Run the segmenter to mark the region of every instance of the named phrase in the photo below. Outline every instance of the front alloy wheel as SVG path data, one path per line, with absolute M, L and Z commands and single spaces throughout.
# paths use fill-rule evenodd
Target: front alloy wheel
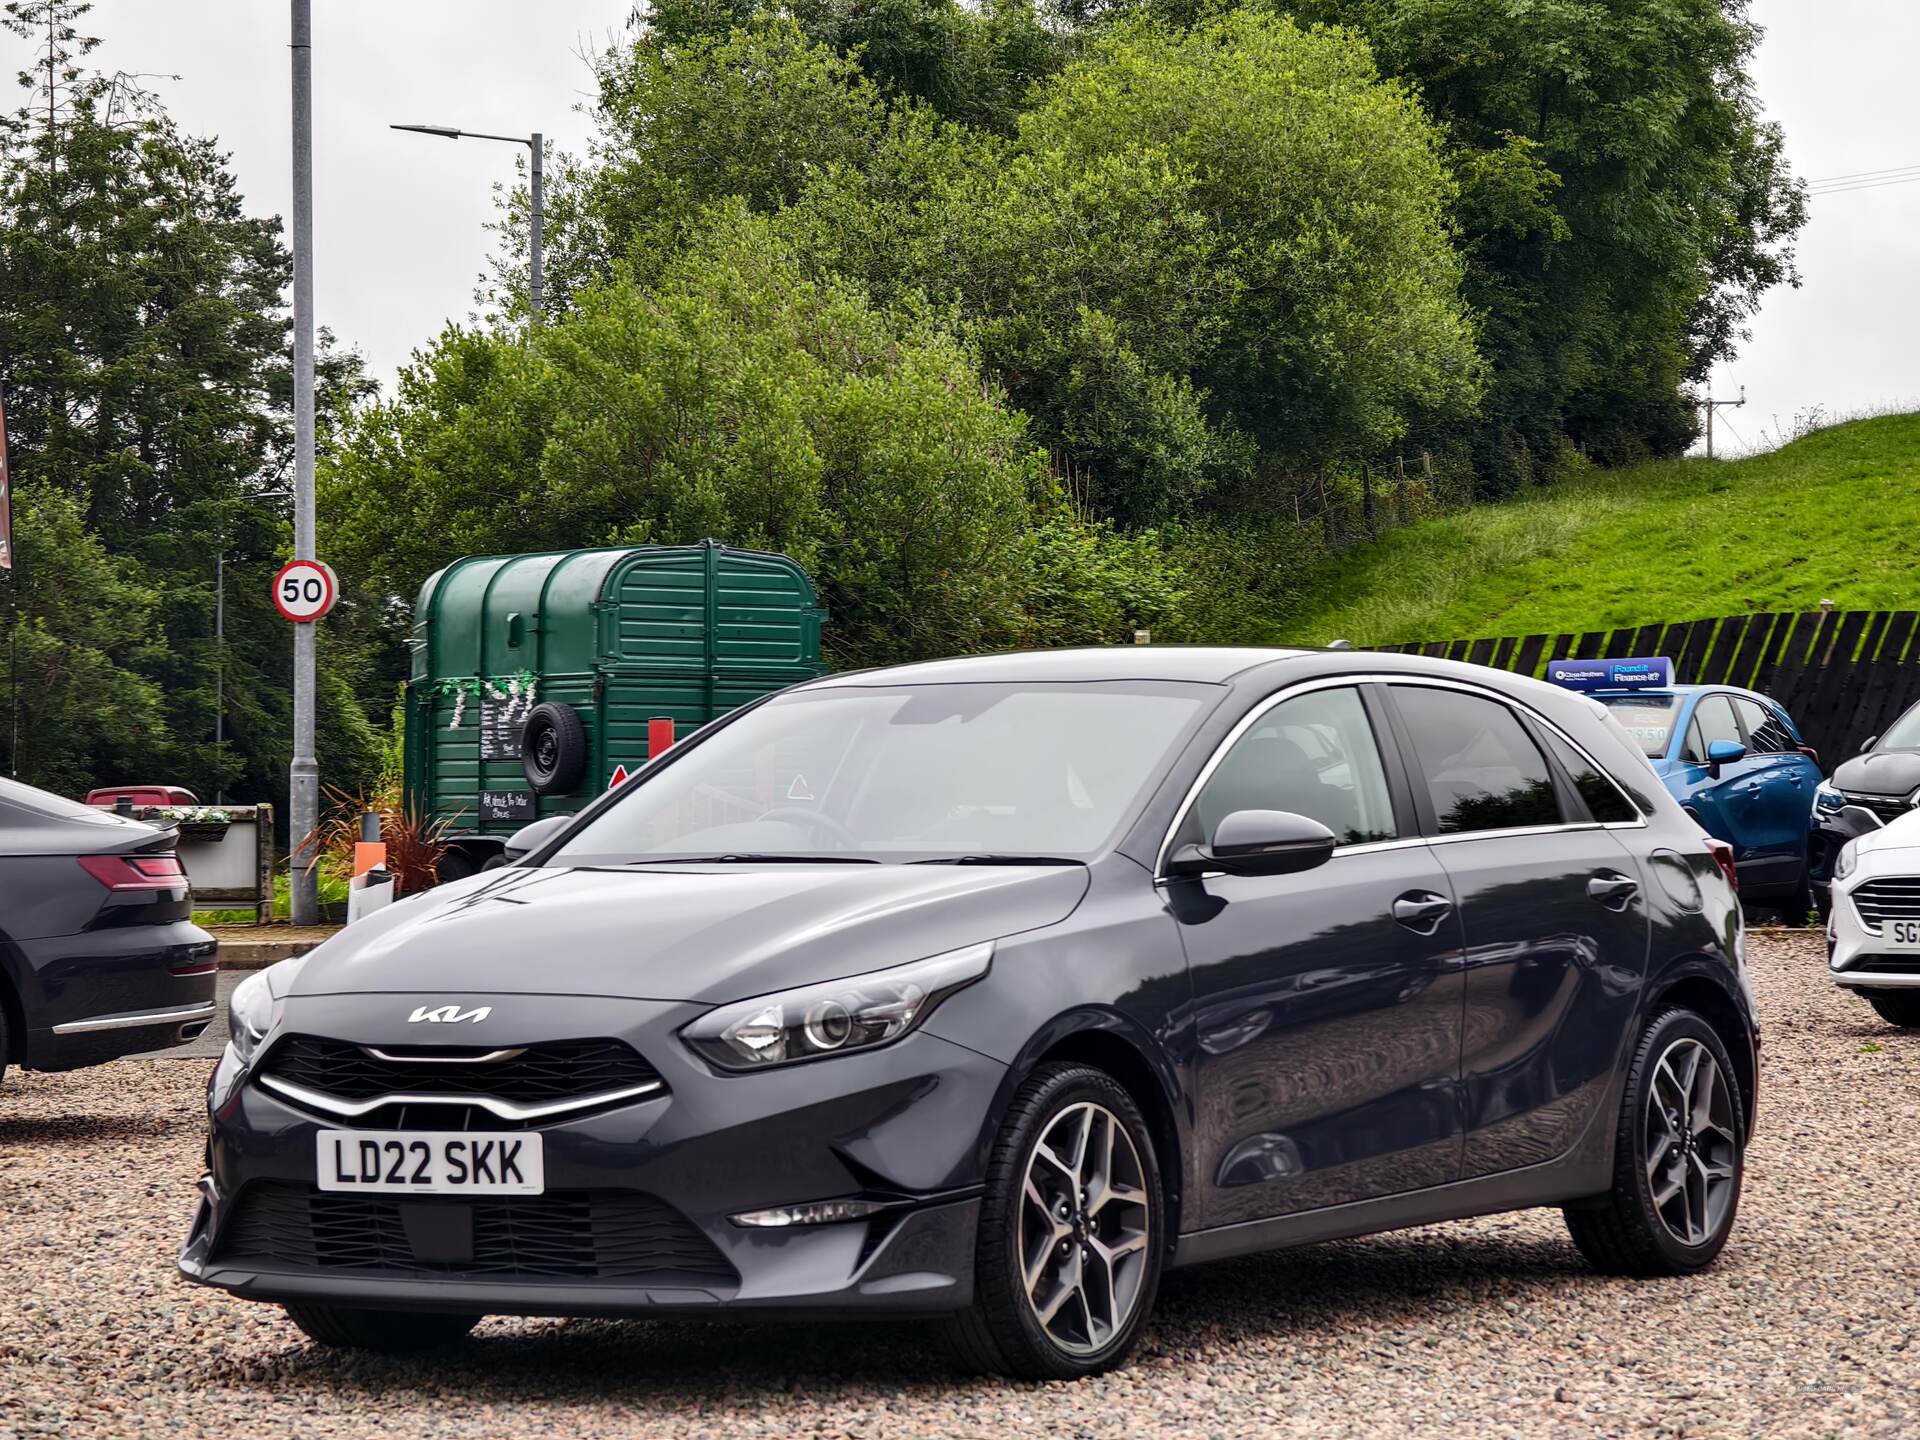
M 981 1208 L 973 1306 L 949 1322 L 948 1335 L 962 1361 L 971 1368 L 1031 1379 L 1072 1379 L 1105 1371 L 1124 1359 L 1153 1303 L 1165 1244 L 1162 1188 L 1152 1137 L 1136 1102 L 1110 1075 L 1086 1065 L 1050 1062 L 1037 1067 L 1017 1092 L 990 1155 Z
M 1152 1218 L 1144 1168 L 1134 1143 L 1116 1114 L 1090 1100 L 1060 1111 L 1036 1144 L 1028 1164 L 1020 1207 L 1019 1242 L 1027 1300 L 1034 1318 L 1061 1349 L 1073 1355 L 1092 1355 L 1107 1345 L 1131 1317 L 1139 1301 Z

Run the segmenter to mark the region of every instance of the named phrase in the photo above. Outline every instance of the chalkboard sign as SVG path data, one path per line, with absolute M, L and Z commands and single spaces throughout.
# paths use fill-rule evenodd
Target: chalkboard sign
M 521 758 L 525 716 L 513 702 L 498 702 L 483 697 L 480 707 L 479 738 L 481 761 L 516 761 Z M 508 713 L 513 711 L 515 718 L 509 722 Z
M 522 790 L 482 790 L 479 794 L 479 809 L 481 822 L 531 822 L 535 817 L 535 798 L 530 792 Z

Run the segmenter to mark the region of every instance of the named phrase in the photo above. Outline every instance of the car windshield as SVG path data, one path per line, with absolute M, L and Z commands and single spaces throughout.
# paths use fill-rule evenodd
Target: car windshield
M 1663 758 L 1667 753 L 1674 723 L 1679 709 L 1679 697 L 1671 694 L 1638 693 L 1629 695 L 1600 695 L 1595 697 L 1605 704 L 1619 723 L 1640 746 L 1647 758 Z
M 726 857 L 763 862 L 794 858 L 939 859 L 978 864 L 1019 857 L 1084 860 L 1101 850 L 1176 742 L 1218 692 L 1214 687 L 1170 682 L 977 683 L 805 690 L 775 698 L 725 726 L 652 774 L 643 770 L 620 800 L 572 836 L 552 858 L 561 865 Z
M 1874 750 L 1920 749 L 1920 705 L 1915 705 L 1899 717 L 1874 746 Z

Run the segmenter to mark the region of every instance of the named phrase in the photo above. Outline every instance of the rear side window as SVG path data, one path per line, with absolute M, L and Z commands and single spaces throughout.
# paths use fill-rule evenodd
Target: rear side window
M 1584 801 L 1594 821 L 1602 823 L 1633 822 L 1640 818 L 1639 812 L 1621 791 L 1598 767 L 1572 746 L 1549 731 L 1546 737 L 1548 746 Z
M 1724 740 L 1737 744 L 1746 744 L 1737 722 L 1729 697 L 1721 692 L 1704 696 L 1696 706 L 1682 758 L 1691 763 L 1707 763 L 1707 751 L 1715 741 Z
M 1497 702 L 1460 692 L 1400 685 L 1394 689 L 1413 741 L 1421 783 L 1427 787 L 1442 834 L 1561 824 L 1563 820 L 1547 761 L 1510 708 Z
M 1269 810 L 1299 813 L 1326 825 L 1346 845 L 1395 839 L 1398 833 L 1380 754 L 1363 702 L 1355 689 L 1345 687 L 1311 692 L 1280 703 L 1260 718 L 1230 749 L 1205 784 L 1183 829 L 1185 838 L 1209 845 L 1221 819 L 1239 810 Z
M 1772 754 L 1797 751 L 1797 743 L 1781 718 L 1770 709 L 1752 700 L 1737 698 L 1734 703 L 1746 732 L 1749 751 L 1756 754 Z

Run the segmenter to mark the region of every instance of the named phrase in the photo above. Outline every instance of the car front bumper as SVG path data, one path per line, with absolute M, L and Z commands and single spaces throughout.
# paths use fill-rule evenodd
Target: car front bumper
M 1863 919 L 1853 894 L 1860 885 L 1895 874 L 1881 854 L 1869 852 L 1855 871 L 1844 880 L 1833 880 L 1827 926 L 1831 978 L 1840 986 L 1857 989 L 1920 989 L 1920 948 L 1907 948 L 1894 944 L 1889 925 L 1869 926 Z M 1920 854 L 1912 850 L 1897 850 L 1890 853 L 1912 859 Z
M 983 1134 L 1007 1073 L 1003 1064 L 922 1031 L 881 1049 L 749 1075 L 717 1074 L 684 1049 L 674 1033 L 701 1008 L 649 1001 L 563 1001 L 514 996 L 495 1001 L 528 1024 L 521 1034 L 487 1035 L 488 1043 L 610 1036 L 628 1041 L 662 1074 L 666 1092 L 541 1126 L 547 1196 L 601 1204 L 659 1204 L 660 1226 L 681 1236 L 676 1254 L 698 1252 L 698 1263 L 645 1272 L 597 1265 L 613 1252 L 601 1231 L 560 1272 L 483 1263 L 340 1263 L 340 1257 L 252 1250 L 246 1207 L 268 1192 L 311 1206 L 316 1228 L 328 1200 L 314 1198 L 316 1132 L 382 1127 L 318 1115 L 263 1087 L 229 1050 L 210 1084 L 208 1171 L 179 1269 L 190 1279 L 260 1301 L 320 1301 L 356 1307 L 541 1315 L 933 1315 L 963 1308 L 971 1301 Z M 817 1225 L 747 1228 L 730 1217 L 745 1212 L 848 1197 L 878 1200 L 890 1207 L 869 1219 Z M 380 1205 L 411 1208 L 419 1225 L 421 1207 L 464 1206 L 513 1222 L 511 1198 L 379 1196 Z M 349 1029 L 359 1044 L 400 1044 L 376 1026 Z M 446 998 L 381 995 L 382 1012 Z M 283 1028 L 315 1033 L 313 1018 L 294 1015 Z M 511 1128 L 480 1117 L 475 1130 Z

